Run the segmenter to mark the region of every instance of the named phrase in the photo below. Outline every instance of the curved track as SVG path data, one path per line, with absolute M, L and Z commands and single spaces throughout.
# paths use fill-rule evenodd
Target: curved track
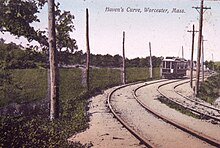
M 140 83 L 142 82 L 137 82 L 139 83 L 133 83 L 125 85 L 120 86 L 115 89 L 109 94 L 107 102 L 108 104 L 108 106 L 110 110 L 120 123 L 132 134 L 138 139 L 140 140 L 140 142 L 144 144 L 148 147 L 157 147 L 142 135 L 137 132 L 130 127 L 129 124 L 128 124 L 120 117 L 111 104 L 111 98 L 114 92 L 116 92 L 118 90 L 128 86 L 133 85 Z
M 139 99 L 136 93 L 139 89 L 144 87 L 147 86 L 155 84 L 163 83 L 166 81 L 171 81 L 169 80 L 158 80 L 160 81 L 156 81 L 144 83 L 134 83 L 125 85 L 118 87 L 111 92 L 108 98 L 108 104 L 111 111 L 118 120 L 136 137 L 143 143 L 147 146 L 150 147 L 161 147 L 160 142 L 156 141 L 152 138 L 152 134 L 147 133 L 149 134 L 144 133 L 144 129 L 142 132 L 142 129 L 135 127 L 136 125 L 135 121 L 129 118 L 134 118 L 135 114 L 135 109 L 132 110 L 132 105 L 136 104 L 133 102 L 129 104 L 126 105 L 130 107 L 129 114 L 134 117 L 129 117 L 129 115 L 123 110 L 129 110 L 127 109 L 119 109 L 123 107 L 124 106 L 116 105 L 117 101 L 121 99 L 123 94 L 119 93 L 120 90 L 125 89 L 128 87 L 132 87 L 130 91 L 132 91 L 131 94 L 123 97 L 128 97 L 126 98 L 122 99 L 124 102 L 130 102 L 135 100 L 130 97 L 132 96 L 136 99 L 135 102 L 137 103 L 136 101 L 141 104 L 137 110 L 141 113 L 138 114 L 143 114 L 142 118 L 138 118 L 139 122 L 145 122 L 150 126 L 154 124 L 147 121 L 151 120 L 155 123 L 159 124 L 160 125 L 154 127 L 155 129 L 160 130 L 160 128 L 169 129 L 169 132 L 177 134 L 178 136 L 187 138 L 188 137 L 188 140 L 197 143 L 204 143 L 202 142 L 198 142 L 197 138 L 210 144 L 211 145 L 215 146 L 219 146 L 220 142 L 210 137 L 195 131 L 173 120 L 166 117 L 152 109 L 140 100 Z M 187 135 L 189 136 L 186 135 L 189 134 L 196 137 L 196 139 Z M 177 127 L 179 129 L 175 129 L 173 126 Z M 176 82 L 180 80 L 178 80 L 174 81 L 171 83 Z M 148 130 L 153 131 L 153 128 Z M 145 120 L 145 116 L 147 116 L 147 119 Z M 168 135 L 168 139 L 170 138 Z M 150 136 L 145 136 L 148 135 Z M 137 108 L 137 104 L 136 107 Z
M 197 100 L 193 100 L 181 94 L 176 92 L 175 89 L 176 87 L 185 83 L 190 82 L 188 81 L 179 83 L 178 81 L 176 82 L 170 82 L 162 84 L 158 87 L 158 91 L 161 95 L 165 97 L 170 101 L 186 109 L 192 111 L 190 112 L 195 113 L 201 115 L 199 116 L 205 119 L 211 119 L 219 122 L 220 120 L 220 110 L 216 108 L 213 107 L 213 106 L 198 102 Z M 178 94 L 178 96 L 175 95 Z M 173 89 L 168 89 L 171 88 Z
M 179 88 L 180 86 L 190 82 L 191 81 L 185 81 L 187 82 L 180 83 L 175 86 L 174 87 L 174 91 L 179 95 L 192 102 L 194 102 L 199 105 L 203 106 L 209 109 L 211 109 L 220 113 L 220 109 L 215 107 L 208 103 L 197 98 L 193 99 L 181 93 L 177 90 L 178 86 Z M 217 115 L 217 117 L 220 117 L 220 115 Z

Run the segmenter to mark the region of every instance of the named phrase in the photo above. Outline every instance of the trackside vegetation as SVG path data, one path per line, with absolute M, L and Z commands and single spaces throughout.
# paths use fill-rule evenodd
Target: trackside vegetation
M 13 107 L 8 109 L 7 113 L 3 112 L 0 118 L 1 119 L 0 130 L 1 137 L 0 138 L 0 147 L 87 147 L 79 143 L 71 143 L 67 141 L 70 136 L 78 132 L 85 130 L 88 126 L 89 116 L 86 112 L 88 108 L 87 106 L 88 102 L 87 99 L 93 95 L 102 92 L 103 89 L 113 86 L 121 84 L 121 74 L 120 69 L 104 68 L 95 68 L 91 69 L 91 75 L 90 79 L 91 83 L 91 92 L 86 92 L 86 88 L 84 84 L 84 73 L 82 69 L 78 68 L 62 68 L 59 70 L 60 78 L 60 105 L 61 109 L 60 118 L 53 122 L 49 122 L 49 100 L 47 100 L 47 69 L 11 69 L 10 71 L 11 82 L 17 86 L 16 90 L 19 97 L 11 98 L 5 98 L 0 91 L 2 111 L 3 110 L 12 104 Z M 148 70 L 141 68 L 128 68 L 128 81 L 131 82 L 139 80 L 147 80 L 148 76 Z M 155 68 L 155 78 L 159 77 L 157 70 Z M 139 78 L 134 74 L 138 74 Z
M 220 73 L 218 73 L 209 77 L 205 81 L 201 83 L 199 95 L 198 97 L 205 101 L 211 103 L 212 105 L 219 96 L 220 98 Z

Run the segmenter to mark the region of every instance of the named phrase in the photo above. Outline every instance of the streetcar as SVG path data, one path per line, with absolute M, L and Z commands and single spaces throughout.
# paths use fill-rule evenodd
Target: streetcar
M 186 59 L 177 57 L 166 57 L 166 58 L 162 60 L 162 76 L 165 78 L 181 78 L 185 76 L 186 76 L 186 72 L 188 68 L 188 61 Z

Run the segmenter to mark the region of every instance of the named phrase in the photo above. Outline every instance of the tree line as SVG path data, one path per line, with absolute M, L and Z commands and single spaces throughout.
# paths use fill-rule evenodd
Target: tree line
M 34 47 L 27 47 L 25 48 L 20 45 L 16 45 L 15 43 L 5 43 L 5 40 L 1 38 L 0 41 L 0 65 L 1 69 L 3 67 L 9 69 L 17 69 L 40 68 L 48 68 L 48 57 L 47 53 L 43 51 L 39 51 Z M 59 64 L 62 68 L 63 65 L 85 65 L 86 63 L 86 54 L 85 52 L 84 54 L 82 50 L 77 50 L 73 52 L 69 50 L 66 50 L 62 51 L 58 51 L 58 54 Z M 104 55 L 98 54 L 91 54 L 91 65 L 97 67 L 107 67 L 118 68 L 122 67 L 122 56 L 118 54 L 114 55 L 115 56 L 108 54 Z M 139 58 L 139 57 L 131 59 L 126 58 L 126 66 L 129 67 L 150 67 L 149 59 L 150 57 L 148 56 L 144 58 Z M 213 61 L 207 61 L 207 59 L 204 63 L 205 66 L 211 70 L 215 69 L 216 70 L 220 69 L 219 68 Z M 161 63 L 162 57 L 160 57 L 152 56 L 152 63 L 153 67 L 159 67 Z
M 39 68 L 48 68 L 48 57 L 46 53 L 41 51 L 42 52 L 38 51 L 32 47 L 29 47 L 25 48 L 20 45 L 16 45 L 15 43 L 5 43 L 4 39 L 0 39 L 0 61 L 1 69 L 4 65 L 4 68 L 9 69 L 18 69 Z M 91 54 L 91 65 L 97 67 L 107 67 L 118 68 L 122 67 L 122 56 L 118 55 L 118 54 L 113 56 L 109 54 L 104 55 L 98 54 Z M 63 65 L 85 65 L 86 61 L 86 54 L 85 52 L 84 54 L 82 50 L 73 52 L 67 51 L 59 51 L 58 54 L 59 64 L 62 68 Z M 127 67 L 148 67 L 150 66 L 149 61 L 149 57 L 141 58 L 137 57 L 137 58 L 130 59 L 126 58 L 126 63 Z M 153 67 L 159 67 L 161 62 L 161 58 L 153 56 L 152 59 L 153 63 Z

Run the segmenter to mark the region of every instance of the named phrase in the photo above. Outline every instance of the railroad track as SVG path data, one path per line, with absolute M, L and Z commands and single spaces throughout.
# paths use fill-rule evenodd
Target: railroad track
M 141 84 L 141 82 L 129 84 L 118 87 L 111 92 L 108 97 L 108 105 L 111 111 L 114 115 L 122 124 L 125 127 L 137 138 L 144 144 L 148 147 L 159 147 L 150 141 L 148 138 L 141 134 L 137 131 L 121 117 L 121 113 L 120 113 L 115 109 L 111 103 L 112 95 L 117 91 L 126 87 L 139 84 L 140 86 L 134 89 L 133 94 L 134 97 L 139 104 L 146 110 L 151 114 L 152 114 L 158 118 L 161 119 L 167 123 L 168 123 L 187 133 L 196 137 L 203 141 L 204 141 L 214 146 L 220 146 L 220 142 L 206 135 L 202 134 L 187 127 L 168 118 L 157 112 L 156 112 L 147 106 L 140 100 L 139 101 L 137 94 L 136 96 L 136 91 L 141 88 L 143 87 L 157 83 L 168 81 L 170 80 L 158 80 L 160 81 L 150 82 L 145 82 L 145 83 L 141 85 Z M 180 81 L 178 80 L 174 81 L 172 81 L 172 83 L 175 82 Z
M 191 81 L 187 81 L 176 85 L 175 87 L 174 85 L 174 91 L 179 95 L 190 101 L 195 102 L 195 103 L 210 109 L 212 109 L 220 113 L 220 109 L 213 106 L 203 101 L 198 99 L 197 97 L 197 99 L 193 99 L 177 91 L 176 88 L 182 85 L 190 82 Z
M 148 147 L 152 148 L 155 147 L 157 147 L 142 135 L 140 134 L 136 131 L 123 120 L 118 114 L 115 110 L 113 106 L 111 104 L 111 98 L 114 92 L 115 92 L 120 89 L 128 86 L 137 84 L 142 83 L 144 82 L 136 82 L 138 83 L 133 83 L 120 86 L 115 89 L 111 91 L 108 97 L 107 103 L 110 110 L 120 123 L 133 135 L 142 143 Z
M 180 106 L 190 111 L 195 114 L 195 113 L 199 115 L 204 119 L 211 119 L 215 121 L 220 122 L 220 110 L 216 108 L 212 107 L 214 106 L 207 105 L 203 103 L 199 102 L 195 100 L 193 100 L 188 97 L 181 94 L 176 91 L 175 90 L 176 87 L 188 82 L 190 81 L 185 81 L 187 82 L 176 84 L 175 83 L 177 82 L 171 82 L 165 83 L 159 86 L 158 88 L 158 92 L 167 99 L 172 102 L 179 106 Z M 169 96 L 166 92 L 168 91 L 164 89 L 165 90 L 161 89 L 165 86 L 167 89 L 167 85 L 171 85 L 174 84 L 173 88 L 173 93 L 175 93 L 176 94 L 170 94 L 172 93 L 170 90 L 169 92 Z M 173 97 L 171 96 L 176 96 L 174 95 L 177 94 L 181 97 Z

